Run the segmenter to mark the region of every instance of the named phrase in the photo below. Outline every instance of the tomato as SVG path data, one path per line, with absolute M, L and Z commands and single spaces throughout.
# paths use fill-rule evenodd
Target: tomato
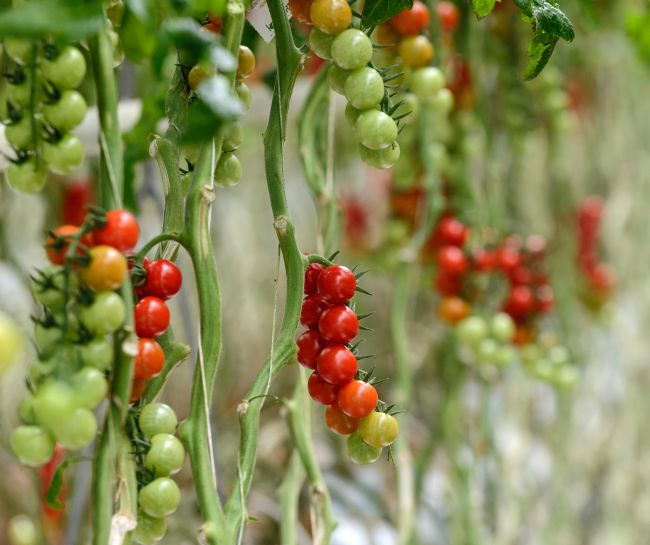
M 357 431 L 348 437 L 347 444 L 347 454 L 351 461 L 357 464 L 364 465 L 373 463 L 377 461 L 381 455 L 382 449 L 368 445 L 361 437 Z
M 477 352 L 476 354 L 478 362 L 482 364 L 494 364 L 496 359 L 496 355 L 499 347 L 499 345 L 495 339 L 487 338 L 482 340 L 478 346 Z
M 463 247 L 468 237 L 468 229 L 464 224 L 455 218 L 451 217 L 446 217 L 441 219 L 437 226 L 437 230 L 442 244 L 452 246 Z
M 498 266 L 505 272 L 507 273 L 515 269 L 521 265 L 523 261 L 520 250 L 516 247 L 508 245 L 505 245 L 497 251 L 496 257 Z
M 297 341 L 298 351 L 297 358 L 299 363 L 312 370 L 315 370 L 317 365 L 317 358 L 321 351 L 327 344 L 321 337 L 317 331 L 312 330 L 308 330 L 299 337 Z
M 225 130 L 222 143 L 222 149 L 227 152 L 236 151 L 242 145 L 244 137 L 243 129 L 241 124 L 237 122 L 228 124 Z
M 527 285 L 533 283 L 533 275 L 532 271 L 528 268 L 524 266 L 520 266 L 516 268 L 509 271 L 508 272 L 509 279 L 511 284 L 516 285 Z
M 498 366 L 503 367 L 507 366 L 511 364 L 515 361 L 516 355 L 515 351 L 512 346 L 504 345 L 506 346 L 498 346 L 493 356 L 493 363 Z
M 340 94 L 345 94 L 345 84 L 351 72 L 342 68 L 335 64 L 331 64 L 327 74 L 329 86 L 336 92 Z
M 126 313 L 124 303 L 119 295 L 113 292 L 104 292 L 96 294 L 94 301 L 90 306 L 81 306 L 79 313 L 79 318 L 81 322 L 88 331 L 99 336 L 116 331 L 123 325 Z
M 112 246 L 123 253 L 133 249 L 137 243 L 139 235 L 139 227 L 136 218 L 129 212 L 125 210 L 117 209 L 106 212 L 106 222 L 103 227 L 96 229 L 93 233 L 93 237 L 95 244 Z
M 64 90 L 56 102 L 44 105 L 42 110 L 45 122 L 61 132 L 71 130 L 77 126 L 84 120 L 87 109 L 86 101 L 80 93 L 74 90 Z
M 14 148 L 20 150 L 30 149 L 33 147 L 34 137 L 31 115 L 24 115 L 21 119 L 16 122 L 10 124 L 5 127 L 5 137 L 8 143 Z
M 474 269 L 480 272 L 485 272 L 489 271 L 493 269 L 496 263 L 496 258 L 495 254 L 489 251 L 482 248 L 478 248 L 472 252 L 472 256 Z
M 98 245 L 90 249 L 90 263 L 85 267 L 81 269 L 80 274 L 82 281 L 89 287 L 95 291 L 105 291 L 117 289 L 124 281 L 127 275 L 128 267 L 126 259 L 123 254 L 112 246 L 104 245 Z
M 252 100 L 252 96 L 250 90 L 246 84 L 240 81 L 235 83 L 235 90 L 244 107 L 244 111 L 248 111 L 250 108 Z
M 363 112 L 363 111 L 353 107 L 349 102 L 345 109 L 345 113 L 346 119 L 351 127 L 356 128 L 356 123 L 359 117 Z
M 3 40 L 3 50 L 8 56 L 18 64 L 25 65 L 30 62 L 33 56 L 35 46 L 32 42 L 18 38 L 12 38 L 8 37 Z
M 454 324 L 459 322 L 469 315 L 471 309 L 468 303 L 459 297 L 455 296 L 450 297 L 446 297 L 442 299 L 438 308 L 438 313 L 441 318 L 444 321 L 448 323 Z
M 62 200 L 63 222 L 67 224 L 76 225 L 82 225 L 85 219 L 88 207 L 94 202 L 92 183 L 88 179 L 80 178 L 64 185 Z
M 47 164 L 49 170 L 54 173 L 64 175 L 69 174 L 82 164 L 85 154 L 84 147 L 80 139 L 75 135 L 71 133 L 66 133 L 58 142 L 46 143 L 43 145 L 42 154 L 43 159 Z
M 335 305 L 323 311 L 320 317 L 318 325 L 321 336 L 327 341 L 335 343 L 346 344 L 357 336 L 359 328 L 359 321 L 355 313 L 349 307 L 342 305 Z
M 137 336 L 150 338 L 162 335 L 168 327 L 170 319 L 170 313 L 168 307 L 162 299 L 150 296 L 146 296 L 137 303 L 134 310 L 135 316 L 135 328 Z
M 399 431 L 399 423 L 395 417 L 386 413 L 374 411 L 359 422 L 358 433 L 365 443 L 376 448 L 382 448 L 391 445 L 397 438 Z
M 596 196 L 590 196 L 581 201 L 578 211 L 578 218 L 580 225 L 584 226 L 587 225 L 598 225 L 602 217 L 604 209 L 604 203 L 602 199 Z
M 243 174 L 241 163 L 238 158 L 234 153 L 222 153 L 216 166 L 214 177 L 215 183 L 222 186 L 227 187 L 235 186 L 240 182 Z
M 113 343 L 104 337 L 99 337 L 90 340 L 89 342 L 78 347 L 81 359 L 84 366 L 90 366 L 102 371 L 108 370 L 113 359 Z
M 380 150 L 372 150 L 360 144 L 359 147 L 359 151 L 362 161 L 371 166 L 378 169 L 385 169 L 390 168 L 396 164 L 400 157 L 400 146 L 396 141 L 388 147 Z
M 440 270 L 435 280 L 435 287 L 443 296 L 451 296 L 458 295 L 462 290 L 463 284 L 462 277 L 443 270 Z
M 354 379 L 358 369 L 357 359 L 349 349 L 343 345 L 332 345 L 323 349 L 318 356 L 317 361 L 317 369 L 319 376 L 328 382 L 338 385 L 344 384 Z
M 24 464 L 30 466 L 39 466 L 48 462 L 51 458 L 54 452 L 55 446 L 55 442 L 51 435 L 45 430 L 37 426 L 19 426 L 13 432 L 11 438 L 11 448 L 18 459 Z
M 455 103 L 455 99 L 453 94 L 448 88 L 443 88 L 438 91 L 433 97 L 431 103 L 436 112 L 446 115 L 450 113 L 453 108 Z
M 151 446 L 145 457 L 144 463 L 146 468 L 152 470 L 156 477 L 163 477 L 172 475 L 178 472 L 182 467 L 185 455 L 185 449 L 179 440 L 171 434 L 162 433 L 153 436 L 151 439 Z
M 317 329 L 319 325 L 319 319 L 324 311 L 332 305 L 323 299 L 323 297 L 317 294 L 312 294 L 304 298 L 302 305 L 300 319 L 300 323 L 310 329 Z
M 437 257 L 438 265 L 443 272 L 460 276 L 468 269 L 468 261 L 463 251 L 459 248 L 455 246 L 445 246 L 439 249 Z
M 166 519 L 152 517 L 141 511 L 137 516 L 137 526 L 133 533 L 133 536 L 136 542 L 145 545 L 152 545 L 162 539 L 166 533 L 167 527 Z
M 358 29 L 350 28 L 340 33 L 333 41 L 331 47 L 331 52 L 332 60 L 340 67 L 346 70 L 354 70 L 365 66 L 371 61 L 373 54 L 373 46 L 371 40 L 365 33 Z
M 426 66 L 433 58 L 435 50 L 432 43 L 426 36 L 420 35 L 406 37 L 401 40 L 398 46 L 398 53 L 404 65 L 411 68 L 418 68 Z
M 64 448 L 71 450 L 80 450 L 88 446 L 95 437 L 97 430 L 97 422 L 95 416 L 89 409 L 83 408 L 77 408 L 69 418 L 60 421 L 55 424 L 52 429 L 57 440 Z
M 200 63 L 193 66 L 188 73 L 187 79 L 189 85 L 191 89 L 196 90 L 201 83 L 217 74 L 217 71 L 215 67 L 208 64 Z
M 356 290 L 356 279 L 354 273 L 346 267 L 339 265 L 331 265 L 323 270 L 318 277 L 318 294 L 329 303 L 338 304 L 342 304 L 346 303 L 353 297 Z
M 143 379 L 134 379 L 132 383 L 132 387 L 129 402 L 132 403 L 137 403 L 140 399 L 144 392 L 146 385 L 146 381 Z
M 178 423 L 176 415 L 171 407 L 163 403 L 149 403 L 143 407 L 138 420 L 139 425 L 141 430 L 147 437 L 151 438 L 159 434 L 174 434 Z
M 325 417 L 327 425 L 334 432 L 341 435 L 348 435 L 356 431 L 359 424 L 359 420 L 348 416 L 339 409 L 337 405 L 329 405 L 325 412 Z
M 445 85 L 445 78 L 442 72 L 439 68 L 428 66 L 413 71 L 410 82 L 411 88 L 411 92 L 419 99 L 425 101 L 429 101 L 433 99 L 437 93 L 441 91 Z
M 61 266 L 50 265 L 36 274 L 33 278 L 35 279 L 32 285 L 32 293 L 35 300 L 39 303 L 51 309 L 56 310 L 60 308 L 64 301 L 64 297 L 63 290 L 65 281 L 65 277 Z M 74 276 L 70 276 L 70 288 L 75 290 Z
M 524 318 L 535 310 L 535 300 L 532 290 L 526 286 L 513 286 L 503 306 L 504 311 L 514 318 L 515 320 Z
M 310 16 L 315 27 L 327 34 L 338 35 L 350 26 L 352 19 L 352 11 L 347 0 L 315 0 L 312 4 L 310 10 Z
M 253 74 L 255 68 L 256 62 L 255 56 L 251 49 L 244 45 L 240 45 L 238 55 L 238 63 L 236 75 L 236 79 L 245 79 L 249 77 Z
M 24 193 L 35 193 L 41 191 L 47 181 L 48 173 L 41 162 L 38 166 L 34 157 L 20 163 L 12 163 L 6 171 L 6 179 L 8 184 L 17 191 Z
M 301 23 L 307 24 L 311 24 L 310 10 L 313 0 L 288 0 L 288 6 L 292 16 L 295 20 Z
M 304 282 L 304 293 L 309 295 L 317 293 L 318 289 L 318 279 L 321 273 L 325 268 L 323 265 L 316 263 L 312 263 L 308 265 L 305 271 Z
M 177 508 L 180 501 L 180 491 L 177 484 L 172 480 L 165 477 L 156 479 L 141 489 L 138 496 L 139 505 L 145 513 L 153 517 L 163 517 L 172 514 Z
M 59 422 L 68 420 L 76 407 L 76 401 L 73 391 L 66 383 L 59 381 L 49 381 L 39 388 L 33 400 L 33 410 L 35 421 L 46 428 L 51 429 Z
M 25 77 L 20 81 L 13 83 L 6 81 L 5 92 L 5 99 L 16 108 L 25 107 L 29 105 L 31 100 L 31 86 L 29 77 Z
M 363 146 L 372 150 L 380 150 L 388 147 L 397 139 L 398 128 L 396 123 L 391 116 L 378 110 L 371 109 L 363 112 L 358 117 L 355 126 L 358 139 Z
M 399 40 L 399 36 L 395 29 L 389 24 L 381 24 L 376 28 L 375 38 L 376 42 L 380 45 L 389 46 L 393 46 L 397 44 Z
M 77 403 L 82 407 L 93 409 L 106 397 L 108 390 L 108 384 L 103 372 L 93 367 L 84 367 L 74 375 L 72 380 Z
M 493 337 L 498 341 L 502 343 L 508 343 L 512 341 L 515 333 L 515 324 L 510 316 L 503 312 L 499 312 L 492 317 L 490 324 L 490 331 Z
M 52 264 L 61 265 L 65 263 L 66 254 L 70 243 L 79 230 L 79 227 L 72 225 L 63 225 L 54 230 L 52 235 L 48 236 L 45 246 L 46 252 L 49 260 Z M 83 255 L 83 251 L 80 246 L 88 245 L 89 241 L 88 237 L 84 236 L 79 241 L 78 246 L 77 255 Z
M 537 290 L 535 295 L 536 301 L 536 307 L 539 313 L 546 313 L 550 312 L 553 308 L 555 303 L 554 293 L 553 288 L 549 285 L 541 285 Z
M 134 378 L 139 379 L 149 380 L 159 375 L 164 368 L 165 360 L 165 355 L 163 350 L 157 342 L 148 338 L 140 338 L 138 341 L 138 352 L 134 361 Z
M 384 97 L 385 91 L 383 79 L 377 70 L 369 67 L 362 67 L 351 72 L 346 79 L 344 87 L 345 95 L 349 102 L 356 108 L 362 110 L 370 109 L 376 107 Z
M 475 316 L 470 316 L 458 323 L 455 330 L 456 335 L 460 343 L 465 345 L 474 346 L 479 345 L 481 341 L 487 337 L 488 333 L 488 325 L 483 317 Z
M 359 380 L 354 380 L 342 386 L 338 392 L 337 403 L 340 409 L 347 415 L 353 418 L 363 418 L 369 415 L 376 407 L 378 400 L 378 394 L 374 386 L 366 382 Z
M 436 12 L 442 28 L 445 32 L 451 33 L 455 31 L 458 27 L 460 19 L 460 14 L 458 9 L 452 2 L 443 0 L 437 3 L 436 8 Z
M 339 389 L 339 387 L 326 381 L 319 376 L 317 372 L 315 372 L 308 378 L 308 390 L 310 395 L 315 401 L 328 406 L 336 403 Z
M 148 295 L 154 296 L 164 300 L 174 296 L 180 291 L 182 283 L 182 274 L 179 268 L 171 261 L 164 259 L 157 259 L 148 264 L 146 270 L 147 274 L 146 281 L 142 288 L 143 292 Z
M 36 347 L 41 354 L 50 354 L 56 345 L 63 341 L 63 334 L 61 329 L 57 325 L 45 326 L 41 324 L 36 324 L 34 331 L 34 339 Z
M 79 86 L 83 80 L 86 72 L 86 62 L 84 57 L 80 50 L 73 46 L 65 46 L 54 60 L 44 60 L 41 64 L 42 73 L 44 78 L 48 80 L 58 89 L 73 89 Z
M 327 60 L 331 59 L 332 54 L 331 51 L 332 44 L 335 37 L 329 34 L 323 32 L 317 28 L 313 28 L 309 35 L 309 45 L 311 49 L 319 58 Z
M 395 15 L 389 20 L 389 24 L 400 34 L 405 35 L 419 34 L 427 29 L 430 17 L 429 10 L 425 4 L 419 0 L 415 0 L 412 7 L 401 11 Z
M 615 282 L 615 276 L 613 271 L 608 265 L 601 263 L 588 272 L 587 277 L 595 290 L 607 294 L 613 289 Z
M 530 343 L 534 340 L 536 333 L 534 328 L 517 323 L 512 343 L 518 346 L 525 345 Z

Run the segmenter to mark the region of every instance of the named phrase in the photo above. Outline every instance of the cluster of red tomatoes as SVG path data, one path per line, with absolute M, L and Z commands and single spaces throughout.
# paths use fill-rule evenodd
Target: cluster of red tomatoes
M 371 463 L 379 458 L 382 448 L 393 443 L 398 433 L 398 424 L 396 418 L 388 413 L 376 410 L 380 403 L 377 391 L 370 381 L 370 375 L 359 370 L 355 349 L 351 344 L 359 332 L 359 319 L 354 310 L 348 306 L 357 289 L 356 277 L 350 269 L 339 265 L 324 266 L 313 262 L 306 270 L 304 289 L 306 295 L 303 302 L 300 321 L 307 329 L 297 340 L 299 363 L 313 371 L 308 383 L 309 393 L 314 400 L 327 406 L 325 416 L 328 427 L 338 434 L 348 435 L 348 453 L 351 459 L 358 463 Z

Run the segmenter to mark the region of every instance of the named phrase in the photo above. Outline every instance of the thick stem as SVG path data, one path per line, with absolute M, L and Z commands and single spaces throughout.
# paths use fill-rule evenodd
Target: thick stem
M 290 463 L 278 492 L 278 498 L 280 502 L 281 509 L 280 530 L 280 545 L 297 545 L 298 505 L 300 494 L 305 478 L 305 471 L 297 451 L 294 450 Z

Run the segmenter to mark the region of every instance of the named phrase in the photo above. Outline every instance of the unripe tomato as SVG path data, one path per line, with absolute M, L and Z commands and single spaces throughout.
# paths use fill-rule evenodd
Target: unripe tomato
M 90 340 L 87 344 L 79 345 L 80 356 L 84 366 L 90 366 L 102 371 L 108 370 L 113 359 L 113 345 L 109 340 L 104 337 L 99 337 Z
M 235 85 L 235 90 L 244 107 L 244 111 L 249 111 L 252 101 L 252 95 L 250 90 L 248 86 L 242 81 L 238 81 Z
M 31 60 L 36 44 L 24 39 L 7 37 L 3 41 L 3 50 L 8 56 L 18 64 L 25 65 Z
M 251 49 L 244 45 L 240 45 L 238 55 L 238 63 L 236 75 L 237 79 L 245 79 L 251 76 L 255 69 L 256 61 L 255 56 Z
M 93 367 L 84 367 L 73 376 L 73 382 L 75 395 L 77 403 L 82 407 L 93 409 L 106 397 L 108 390 L 108 384 L 103 372 Z
M 149 403 L 143 407 L 138 420 L 139 425 L 141 430 L 147 437 L 151 438 L 159 434 L 173 434 L 178 424 L 176 414 L 170 406 L 162 403 Z
M 348 70 L 354 70 L 365 66 L 371 61 L 373 54 L 373 47 L 370 38 L 363 32 L 357 29 L 351 28 L 339 34 L 333 41 L 331 45 L 331 57 L 336 64 L 343 69 Z
M 140 337 L 152 338 L 162 335 L 168 327 L 170 319 L 170 313 L 168 307 L 162 299 L 150 296 L 146 296 L 137 303 L 134 310 L 135 324 L 135 328 L 136 334 Z
M 352 19 L 352 11 L 347 0 L 314 0 L 311 6 L 310 11 L 311 20 L 315 27 L 325 33 L 333 35 L 338 35 L 350 26 Z
M 52 430 L 58 423 L 69 420 L 77 405 L 74 393 L 66 383 L 58 381 L 51 381 L 40 387 L 33 400 L 33 410 L 35 421 L 49 430 Z
M 488 326 L 485 320 L 479 316 L 471 316 L 466 318 L 457 324 L 455 332 L 460 343 L 469 346 L 477 346 L 488 336 Z
M 363 146 L 372 150 L 380 150 L 388 147 L 396 140 L 398 133 L 398 128 L 396 123 L 392 117 L 381 111 L 372 109 L 362 112 L 358 117 L 355 126 L 358 139 Z
M 318 329 L 321 314 L 332 305 L 323 299 L 323 297 L 317 294 L 312 294 L 304 298 L 302 305 L 300 319 L 300 323 L 310 329 Z
M 354 378 L 358 370 L 357 360 L 353 353 L 344 345 L 332 345 L 323 349 L 318 356 L 317 361 L 317 369 L 319 376 L 328 382 L 337 385 L 345 384 Z
M 53 426 L 52 430 L 58 442 L 67 449 L 72 450 L 80 450 L 88 446 L 95 437 L 97 430 L 97 422 L 95 416 L 89 409 L 83 408 L 77 408 L 69 418 L 58 422 Z
M 337 403 L 340 409 L 347 415 L 353 418 L 363 418 L 369 415 L 376 407 L 378 400 L 378 394 L 374 386 L 366 382 L 359 380 L 354 380 L 342 386 L 338 393 Z
M 134 378 L 139 379 L 149 380 L 159 375 L 164 368 L 165 360 L 165 355 L 163 350 L 157 342 L 152 339 L 146 338 L 140 338 L 138 341 L 138 352 L 134 361 Z
M 391 18 L 389 22 L 394 29 L 399 33 L 403 35 L 409 35 L 418 34 L 427 29 L 430 17 L 429 10 L 425 4 L 418 0 L 414 0 L 412 8 L 403 10 Z
M 106 222 L 104 226 L 94 231 L 93 234 L 94 243 L 98 245 L 105 245 L 112 246 L 123 253 L 133 249 L 137 243 L 139 235 L 139 228 L 137 220 L 130 212 L 120 209 L 111 210 L 106 213 Z
M 167 528 L 167 524 L 166 519 L 152 517 L 144 512 L 140 511 L 137 516 L 137 526 L 133 533 L 133 536 L 136 542 L 145 545 L 152 545 L 161 540 L 165 535 Z
M 330 60 L 332 56 L 331 49 L 335 36 L 323 32 L 317 28 L 313 28 L 309 35 L 309 45 L 312 51 L 320 58 L 326 60 Z
M 37 164 L 35 158 L 31 158 L 27 160 L 19 163 L 12 163 L 6 171 L 6 179 L 8 184 L 15 190 L 24 193 L 35 193 L 41 191 L 45 185 L 48 175 L 43 163 Z
M 25 107 L 30 104 L 31 96 L 31 89 L 30 78 L 26 76 L 22 81 L 12 83 L 6 80 L 5 91 L 5 99 L 16 108 Z
M 44 119 L 49 125 L 62 132 L 71 130 L 78 126 L 84 120 L 87 109 L 86 101 L 80 93 L 74 90 L 64 90 L 56 102 L 44 105 L 42 110 Z
M 126 259 L 123 254 L 112 246 L 103 245 L 99 245 L 90 249 L 90 263 L 85 267 L 81 269 L 80 275 L 83 282 L 89 287 L 95 291 L 107 291 L 117 289 L 124 281 L 127 274 L 128 268 Z
M 450 33 L 454 32 L 458 27 L 460 16 L 458 8 L 451 2 L 442 0 L 437 3 L 436 8 L 436 12 L 443 30 Z
M 84 57 L 80 50 L 73 46 L 66 46 L 60 51 L 58 56 L 52 60 L 44 60 L 41 64 L 42 73 L 44 78 L 48 80 L 58 89 L 73 89 L 79 86 L 83 80 L 86 72 L 86 62 Z
M 105 292 L 97 294 L 93 303 L 89 306 L 81 306 L 79 313 L 79 318 L 82 324 L 92 333 L 99 336 L 114 332 L 123 325 L 125 318 L 125 310 L 124 303 L 119 295 L 113 292 Z
M 379 169 L 385 169 L 390 168 L 396 164 L 400 157 L 400 145 L 396 142 L 395 142 L 386 148 L 379 150 L 372 150 L 360 144 L 359 147 L 359 152 L 361 160 L 372 167 Z
M 315 372 L 308 378 L 308 390 L 310 395 L 315 401 L 328 406 L 336 403 L 339 389 L 339 387 L 324 380 L 319 376 L 317 372 Z
M 318 289 L 318 279 L 321 273 L 325 268 L 323 265 L 316 263 L 312 263 L 308 265 L 305 271 L 304 282 L 304 293 L 308 295 L 317 293 Z
M 230 152 L 231 153 L 222 153 L 216 166 L 214 178 L 217 185 L 228 187 L 236 186 L 241 180 L 243 173 L 242 165 L 238 157 L 234 153 Z
M 188 73 L 187 80 L 189 85 L 192 90 L 196 90 L 201 83 L 216 75 L 217 71 L 215 67 L 209 64 L 200 63 L 193 66 Z
M 321 336 L 327 341 L 334 343 L 346 344 L 357 336 L 359 328 L 359 321 L 355 313 L 349 307 L 342 305 L 335 305 L 324 310 L 320 317 L 318 325 Z
M 359 422 L 358 433 L 365 443 L 376 448 L 382 448 L 391 445 L 397 438 L 399 431 L 399 423 L 395 417 L 386 413 L 374 411 Z
M 5 137 L 8 143 L 14 148 L 20 150 L 24 150 L 32 148 L 34 137 L 34 133 L 32 127 L 32 122 L 31 115 L 24 115 L 21 119 L 6 126 L 5 129 Z
M 440 69 L 435 67 L 430 66 L 414 70 L 411 77 L 411 92 L 419 99 L 425 101 L 433 100 L 437 93 L 441 91 L 445 85 L 445 79 L 444 75 Z
M 51 435 L 45 430 L 37 426 L 19 426 L 13 432 L 11 438 L 11 446 L 13 451 L 16 456 L 23 464 L 34 467 L 42 465 L 48 462 L 54 453 L 55 443 Z
M 143 293 L 160 298 L 164 300 L 172 297 L 180 291 L 182 283 L 182 274 L 179 268 L 171 261 L 164 259 L 155 259 L 149 263 L 146 269 L 146 281 L 142 288 Z
M 359 424 L 359 420 L 348 416 L 339 409 L 337 405 L 329 405 L 325 412 L 325 417 L 327 425 L 334 432 L 341 435 L 348 435 L 356 431 Z
M 84 146 L 80 139 L 75 135 L 71 133 L 66 133 L 59 141 L 50 143 L 44 143 L 42 150 L 42 156 L 49 170 L 54 173 L 62 175 L 70 174 L 72 172 L 82 164 L 85 154 Z
M 344 87 L 345 95 L 349 102 L 356 108 L 362 110 L 370 109 L 376 107 L 384 97 L 385 91 L 383 79 L 377 70 L 369 67 L 363 67 L 353 71 L 347 76 Z
M 398 45 L 398 54 L 405 66 L 412 68 L 418 68 L 426 66 L 433 58 L 435 50 L 432 43 L 426 36 L 420 35 L 405 37 Z
M 328 76 L 328 82 L 331 88 L 336 92 L 340 94 L 345 94 L 345 84 L 351 72 L 340 67 L 336 64 L 332 63 L 328 71 L 327 78 Z
M 326 301 L 333 304 L 345 304 L 354 296 L 356 289 L 356 279 L 354 273 L 346 267 L 339 265 L 331 265 L 323 270 L 318 277 L 318 294 Z
M 495 340 L 490 338 L 487 338 L 482 340 L 478 346 L 476 354 L 478 362 L 482 364 L 494 364 L 499 345 Z
M 233 152 L 240 148 L 243 142 L 244 136 L 243 129 L 241 123 L 233 122 L 226 127 L 222 143 L 222 149 L 226 152 Z
M 7 315 L 0 311 L 0 375 L 12 367 L 22 354 L 24 342 L 23 335 L 21 331 Z
M 156 479 L 141 489 L 138 496 L 138 501 L 142 510 L 150 516 L 159 518 L 167 516 L 173 513 L 177 508 L 180 501 L 180 491 L 177 484 L 172 480 L 165 477 Z
M 318 354 L 327 346 L 327 343 L 323 340 L 318 332 L 313 330 L 308 330 L 299 337 L 297 341 L 298 351 L 297 358 L 299 363 L 312 370 L 316 370 Z
M 515 324 L 510 315 L 503 312 L 499 312 L 492 317 L 490 324 L 490 331 L 493 337 L 498 341 L 502 343 L 508 343 L 512 341 L 515 333 Z
M 382 449 L 368 445 L 361 437 L 357 431 L 349 436 L 346 444 L 347 450 L 347 454 L 351 461 L 357 464 L 364 465 L 373 463 L 377 461 L 381 455 Z
M 151 438 L 151 446 L 145 457 L 144 463 L 145 467 L 153 472 L 155 477 L 164 477 L 172 475 L 178 472 L 182 467 L 185 455 L 185 451 L 183 446 L 177 438 L 170 434 L 161 433 L 156 435 Z
M 459 297 L 454 296 L 442 298 L 438 308 L 438 313 L 442 320 L 450 324 L 454 324 L 459 322 L 469 315 L 471 309 L 468 303 Z
M 9 521 L 7 527 L 7 534 L 9 541 L 9 545 L 38 545 L 40 538 L 33 520 L 27 515 L 20 514 L 12 517 Z

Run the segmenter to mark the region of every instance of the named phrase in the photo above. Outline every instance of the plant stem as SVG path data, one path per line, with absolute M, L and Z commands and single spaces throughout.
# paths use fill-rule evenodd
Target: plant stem
M 298 452 L 294 450 L 289 466 L 278 492 L 281 508 L 280 533 L 280 545 L 296 545 L 297 541 L 296 537 L 298 517 L 298 505 L 301 489 L 305 479 L 305 472 Z

